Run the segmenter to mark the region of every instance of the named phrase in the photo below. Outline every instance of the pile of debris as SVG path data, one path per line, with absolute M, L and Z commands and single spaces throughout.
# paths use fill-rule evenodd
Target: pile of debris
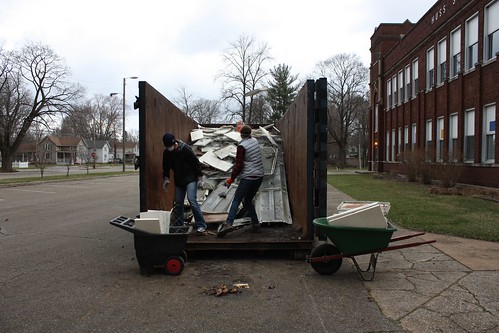
M 225 181 L 229 176 L 236 158 L 237 145 L 241 140 L 241 136 L 234 126 L 224 126 L 216 128 L 201 127 L 192 131 L 191 136 L 190 146 L 198 157 L 203 166 L 203 172 L 205 176 L 203 188 L 198 190 L 198 200 L 207 223 L 217 223 L 224 222 L 237 187 L 237 180 L 228 189 L 225 185 Z M 261 223 L 279 223 L 292 224 L 284 166 L 282 142 L 279 132 L 273 125 L 264 127 L 254 128 L 251 135 L 256 138 L 261 146 L 265 172 L 262 184 L 255 198 L 255 206 L 257 214 Z
M 205 293 L 203 294 L 217 296 L 215 297 L 224 296 L 230 294 L 237 294 L 241 292 L 241 289 L 245 289 L 249 288 L 249 285 L 245 283 L 237 283 L 232 286 L 233 287 L 228 287 L 227 285 L 223 284 L 218 285 L 211 288 L 205 288 L 204 292 Z

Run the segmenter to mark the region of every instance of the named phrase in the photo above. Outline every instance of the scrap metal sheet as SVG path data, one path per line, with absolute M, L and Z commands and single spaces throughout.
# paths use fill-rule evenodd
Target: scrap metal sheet
M 227 213 L 229 209 L 236 190 L 237 186 L 233 184 L 228 189 L 222 182 L 207 196 L 205 200 L 201 205 L 201 209 L 203 213 L 218 214 L 223 213 Z

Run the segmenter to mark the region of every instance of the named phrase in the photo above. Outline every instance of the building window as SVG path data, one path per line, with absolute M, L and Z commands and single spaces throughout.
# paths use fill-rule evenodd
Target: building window
M 409 126 L 405 126 L 404 129 L 404 160 L 408 159 L 407 158 L 407 154 L 409 150 Z
M 450 114 L 449 129 L 449 160 L 452 161 L 457 161 L 458 159 L 457 153 L 458 131 L 458 115 L 456 114 L 452 114 L 451 116 Z
M 496 1 L 490 5 L 486 7 L 485 12 L 485 22 L 486 20 L 485 30 L 484 34 L 486 39 L 484 47 L 485 48 L 486 60 L 489 60 L 495 57 L 497 52 L 499 52 L 499 1 Z
M 413 61 L 412 66 L 412 82 L 411 84 L 412 92 L 411 94 L 413 98 L 415 98 L 418 91 L 418 61 L 417 59 Z
M 374 118 L 374 132 L 376 133 L 378 132 L 378 128 L 379 118 L 378 120 L 379 115 L 378 113 L 379 107 L 377 103 L 375 107 Z
M 390 133 L 387 129 L 386 134 L 386 139 L 385 160 L 388 161 L 389 161 L 390 143 Z
M 50 151 L 51 150 L 51 146 L 53 146 L 49 143 L 45 143 L 44 146 L 44 150 Z
M 440 162 L 443 161 L 443 157 L 444 139 L 444 119 L 445 118 L 441 117 L 437 119 L 437 130 L 436 141 L 437 139 L 436 146 L 436 160 Z
M 402 129 L 400 126 L 398 129 L 398 139 L 397 152 L 398 156 L 396 157 L 400 158 L 400 155 L 402 151 Z
M 387 103 L 386 101 L 387 107 L 387 112 L 390 109 L 391 105 L 391 80 L 388 80 L 387 83 Z
M 412 133 L 411 146 L 411 150 L 414 151 L 416 147 L 416 131 L 417 127 L 415 123 L 413 124 L 412 125 Z
M 494 153 L 495 147 L 495 128 L 496 120 L 495 116 L 496 110 L 495 103 L 494 105 L 485 106 L 483 117 L 484 124 L 483 125 L 483 137 L 482 162 L 487 163 L 494 163 L 495 159 Z
M 397 102 L 397 77 L 395 74 L 392 78 L 392 106 L 393 108 L 396 106 Z
M 459 28 L 451 32 L 450 47 L 451 51 L 451 68 L 450 66 L 451 73 L 451 77 L 454 77 L 458 75 L 461 71 L 461 29 Z
M 426 88 L 427 90 L 431 90 L 434 85 L 434 59 L 434 49 L 432 46 L 427 52 L 427 57 L 426 61 L 427 65 L 426 80 Z
M 403 101 L 404 97 L 404 91 L 403 93 L 404 84 L 403 75 L 403 71 L 399 71 L 398 76 L 398 83 L 399 87 L 398 96 L 398 104 L 401 105 Z
M 465 117 L 464 150 L 464 158 L 466 162 L 474 162 L 474 149 L 475 127 L 475 115 L 474 110 L 470 110 L 465 112 Z
M 466 22 L 466 69 L 469 70 L 473 68 L 478 61 L 478 14 Z
M 431 161 L 432 144 L 432 120 L 427 120 L 426 123 L 426 131 L 425 150 L 426 160 L 429 161 Z
M 391 161 L 395 161 L 395 144 L 396 140 L 395 133 L 395 129 L 392 129 L 392 133 L 391 148 Z
M 407 102 L 411 93 L 410 86 L 410 67 L 408 64 L 405 68 L 405 86 L 404 97 L 404 101 Z
M 440 41 L 438 45 L 438 64 L 437 79 L 438 84 L 442 84 L 447 78 L 446 65 L 446 50 L 447 46 L 445 38 L 444 40 Z

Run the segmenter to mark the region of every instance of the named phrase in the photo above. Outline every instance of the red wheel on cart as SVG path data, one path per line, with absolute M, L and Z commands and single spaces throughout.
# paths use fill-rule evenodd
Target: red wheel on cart
M 330 275 L 338 271 L 341 266 L 342 262 L 342 258 L 337 259 L 332 259 L 321 261 L 311 262 L 313 269 L 318 273 L 322 275 Z M 341 253 L 337 248 L 337 247 L 331 244 L 327 243 L 323 243 L 313 249 L 310 255 L 310 258 L 316 258 L 326 256 L 336 255 Z
M 171 275 L 177 275 L 181 274 L 184 268 L 184 260 L 182 257 L 178 256 L 171 256 L 167 258 L 165 266 L 166 272 Z

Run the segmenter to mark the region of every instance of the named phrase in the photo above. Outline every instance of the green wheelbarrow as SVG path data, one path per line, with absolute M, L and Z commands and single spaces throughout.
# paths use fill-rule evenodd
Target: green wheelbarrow
M 331 275 L 338 271 L 341 266 L 343 258 L 350 258 L 353 262 L 362 280 L 367 281 L 372 281 L 376 270 L 378 255 L 382 252 L 418 246 L 435 242 L 435 240 L 407 243 L 393 246 L 389 246 L 390 243 L 408 239 L 426 234 L 423 232 L 392 238 L 393 234 L 397 229 L 387 221 L 388 226 L 385 228 L 371 228 L 344 226 L 337 226 L 329 224 L 326 217 L 313 220 L 315 227 L 319 233 L 324 233 L 331 243 L 325 242 L 315 247 L 307 257 L 306 261 L 311 264 L 314 270 L 318 273 L 324 275 Z M 362 269 L 355 258 L 355 256 L 366 255 L 370 255 L 370 259 L 366 269 Z

